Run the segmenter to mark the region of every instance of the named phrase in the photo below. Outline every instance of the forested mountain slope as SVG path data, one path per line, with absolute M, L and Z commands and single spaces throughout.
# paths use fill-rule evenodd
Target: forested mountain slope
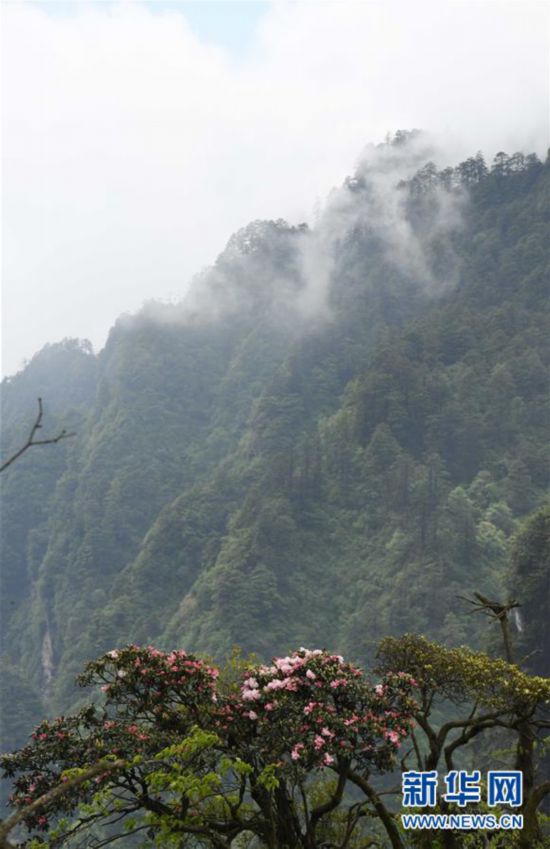
M 489 172 L 480 156 L 439 172 L 418 140 L 400 134 L 393 142 L 368 153 L 351 179 L 333 193 L 313 230 L 279 221 L 253 223 L 233 237 L 213 268 L 199 276 L 181 305 L 148 304 L 138 316 L 120 318 L 97 358 L 86 346 L 69 341 L 46 348 L 3 386 L 4 453 L 17 444 L 32 417 L 36 395 L 45 397 L 48 427 L 70 426 L 78 435 L 58 446 L 32 450 L 4 475 L 3 652 L 11 673 L 32 684 L 50 709 L 65 709 L 75 697 L 71 682 L 85 660 L 117 644 L 143 641 L 224 655 L 236 644 L 265 656 L 298 645 L 324 645 L 364 661 L 382 636 L 414 630 L 451 643 L 474 642 L 479 624 L 462 615 L 456 596 L 477 589 L 502 598 L 508 591 L 511 540 L 519 522 L 541 504 L 547 485 L 549 323 L 548 319 L 549 167 L 533 157 L 499 155 Z

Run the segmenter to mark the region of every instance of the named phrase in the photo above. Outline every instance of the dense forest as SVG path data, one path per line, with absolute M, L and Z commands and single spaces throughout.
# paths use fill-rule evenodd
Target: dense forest
M 502 655 L 497 628 L 483 617 L 471 616 L 463 597 L 478 591 L 490 598 L 519 600 L 514 639 L 531 672 L 549 676 L 548 429 L 550 166 L 532 155 L 499 153 L 489 167 L 480 155 L 439 171 L 420 135 L 399 133 L 391 140 L 364 153 L 353 176 L 331 194 L 312 228 L 279 220 L 254 222 L 233 235 L 213 266 L 196 276 L 181 304 L 147 303 L 138 315 L 119 317 L 103 350 L 95 356 L 89 343 L 71 339 L 44 347 L 19 373 L 3 382 L 2 457 L 17 449 L 33 421 L 37 396 L 44 398 L 44 432 L 68 428 L 76 437 L 30 450 L 3 474 L 2 630 L 4 750 L 23 745 L 33 725 L 43 718 L 84 704 L 73 681 L 87 661 L 120 645 L 149 643 L 166 652 L 180 646 L 222 662 L 236 646 L 265 660 L 301 645 L 340 651 L 349 662 L 372 665 L 381 639 L 415 632 L 449 647 L 464 645 Z

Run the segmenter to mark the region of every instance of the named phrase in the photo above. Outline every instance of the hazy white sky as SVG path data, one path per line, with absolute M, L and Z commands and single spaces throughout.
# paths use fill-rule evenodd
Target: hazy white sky
M 138 309 L 146 298 L 179 298 L 192 274 L 213 261 L 233 231 L 253 219 L 285 217 L 293 223 L 310 219 L 314 203 L 351 172 L 362 147 L 399 128 L 423 127 L 438 135 L 451 163 L 482 148 L 489 159 L 498 149 L 536 151 L 544 157 L 549 135 L 548 6 L 546 2 L 417 1 L 289 0 L 278 2 L 172 2 L 31 2 L 2 0 L 3 300 L 4 373 L 11 374 L 42 345 L 69 336 L 89 337 L 99 349 L 118 313 Z

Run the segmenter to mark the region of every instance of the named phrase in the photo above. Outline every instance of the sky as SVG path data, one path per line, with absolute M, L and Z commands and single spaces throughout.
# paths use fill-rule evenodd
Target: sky
M 148 299 L 177 300 L 184 294 L 191 276 L 213 262 L 233 232 L 255 218 L 285 218 L 293 224 L 312 220 L 315 208 L 354 168 L 362 149 L 398 129 L 424 128 L 438 139 L 442 164 L 453 164 L 481 149 L 489 160 L 499 150 L 545 153 L 549 138 L 549 5 L 545 2 L 485 0 L 405 0 L 264 0 L 200 0 L 196 2 L 67 0 L 1 0 L 2 89 L 2 373 L 13 374 L 45 344 L 67 337 L 89 338 L 99 351 L 118 314 L 136 311 Z

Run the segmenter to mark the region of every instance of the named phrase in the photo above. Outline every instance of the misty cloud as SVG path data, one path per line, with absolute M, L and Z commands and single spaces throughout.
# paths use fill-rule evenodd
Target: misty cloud
M 444 155 L 426 133 L 415 132 L 406 135 L 406 142 L 399 144 L 392 142 L 369 146 L 362 152 L 354 176 L 346 179 L 342 187 L 332 191 L 312 230 L 303 234 L 300 247 L 303 285 L 296 298 L 296 309 L 305 319 L 329 317 L 331 288 L 339 286 L 337 257 L 339 246 L 352 238 L 364 244 L 361 263 L 354 273 L 360 277 L 369 263 L 369 252 L 381 251 L 389 265 L 393 265 L 405 276 L 410 277 L 423 292 L 436 297 L 456 283 L 456 265 L 453 259 L 452 236 L 461 228 L 467 199 L 465 191 L 459 186 L 449 190 L 438 184 L 429 192 L 429 214 L 424 217 L 424 227 L 418 229 L 418 217 L 410 214 L 411 191 L 407 184 L 426 163 L 445 162 Z M 432 265 L 431 249 L 435 240 L 446 253 L 448 260 L 443 274 Z
M 220 322 L 229 317 L 253 317 L 264 324 L 283 325 L 297 333 L 309 332 L 334 317 L 334 297 L 340 289 L 351 286 L 368 287 L 365 277 L 370 264 L 381 256 L 387 268 L 395 267 L 423 295 L 438 296 L 456 283 L 457 263 L 452 244 L 452 237 L 462 226 L 468 195 L 460 183 L 447 189 L 441 182 L 433 160 L 444 162 L 443 156 L 426 133 L 415 131 L 364 149 L 353 177 L 347 178 L 341 187 L 332 191 L 324 207 L 318 209 L 313 227 L 303 223 L 295 227 L 282 219 L 255 221 L 233 234 L 213 265 L 194 277 L 187 293 L 178 304 L 150 302 L 137 314 L 134 321 L 151 320 L 162 323 L 188 325 Z M 355 253 L 348 249 L 350 240 L 355 242 L 358 258 L 353 267 L 342 268 L 339 263 L 340 252 L 346 257 Z M 415 182 L 422 181 L 422 210 L 411 213 Z M 444 268 L 435 268 L 433 260 L 433 247 L 437 243 L 438 255 L 445 251 Z
M 68 335 L 89 337 L 99 346 L 116 316 L 154 297 L 180 299 L 195 271 L 211 264 L 231 232 L 254 220 L 282 217 L 292 223 L 311 222 L 313 203 L 343 181 L 360 149 L 399 127 L 421 126 L 431 131 L 448 164 L 482 149 L 489 160 L 498 149 L 543 152 L 548 139 L 546 13 L 540 3 L 273 3 L 260 25 L 253 51 L 239 62 L 221 48 L 200 42 L 179 10 L 155 15 L 139 3 L 81 4 L 72 15 L 52 14 L 32 4 L 14 2 L 3 7 L 3 81 L 5 370 L 9 373 L 46 342 Z M 322 220 L 303 253 L 304 272 L 320 289 L 303 289 L 302 306 L 306 314 L 321 303 L 328 284 L 327 241 L 319 235 L 328 224 Z M 396 235 L 399 259 L 423 261 L 406 226 Z M 398 224 L 404 221 L 397 205 L 393 211 Z M 338 224 L 331 222 L 328 245 Z

